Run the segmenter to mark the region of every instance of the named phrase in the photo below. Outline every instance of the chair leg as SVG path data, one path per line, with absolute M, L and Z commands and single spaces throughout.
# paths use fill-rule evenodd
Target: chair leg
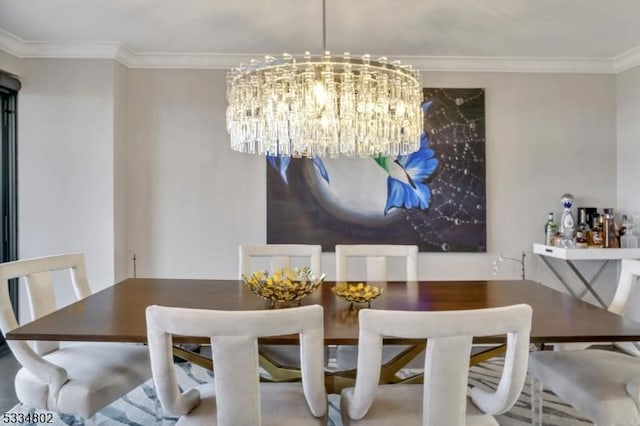
M 277 364 L 264 354 L 259 351 L 259 364 L 271 377 L 271 379 L 265 381 L 274 382 L 282 382 L 301 381 L 301 372 L 299 368 L 288 367 L 284 367 Z
M 81 420 L 80 421 L 79 423 L 85 426 L 93 426 L 98 425 L 97 414 L 97 413 L 90 417 L 79 417 L 77 418 Z
M 159 426 L 163 426 L 173 424 L 173 422 L 165 415 L 164 408 L 161 403 L 157 389 L 154 382 L 152 382 L 153 392 L 154 413 L 155 419 L 155 424 Z
M 541 381 L 536 378 L 532 378 L 530 387 L 531 397 L 531 417 L 533 426 L 542 426 L 543 406 L 543 386 Z

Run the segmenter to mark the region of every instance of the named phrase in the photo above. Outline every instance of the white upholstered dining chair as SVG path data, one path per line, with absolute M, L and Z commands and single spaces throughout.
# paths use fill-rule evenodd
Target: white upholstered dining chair
M 388 274 L 388 263 L 391 258 L 399 258 L 404 260 L 406 275 L 401 279 L 409 281 L 418 281 L 418 247 L 415 245 L 394 245 L 374 244 L 352 245 L 335 245 L 336 267 L 336 281 L 360 280 L 373 281 L 386 281 L 389 279 Z M 366 264 L 366 269 L 364 274 L 351 275 L 349 267 L 350 261 L 356 258 L 360 258 L 365 260 Z
M 252 275 L 260 267 L 265 268 L 271 274 L 276 270 L 298 266 L 308 266 L 314 274 L 322 274 L 322 247 L 318 245 L 294 244 L 252 244 L 252 245 L 239 245 L 239 277 Z M 277 381 L 287 381 L 300 378 L 299 367 L 300 369 L 299 347 L 289 345 L 266 345 L 260 344 L 261 366 L 270 374 L 270 380 Z
M 24 404 L 30 407 L 90 418 L 98 411 L 151 378 L 151 371 L 148 350 L 144 345 L 117 343 L 68 343 L 34 341 L 31 346 L 27 341 L 8 340 L 7 344 L 22 367 L 15 376 L 15 388 L 18 399 Z M 52 276 L 53 271 L 69 271 L 76 298 L 82 299 L 91 293 L 88 282 L 83 253 L 73 253 L 17 261 L 0 264 L 0 326 L 4 335 L 19 326 L 10 301 L 8 289 L 9 280 L 23 277 L 32 318 L 38 319 L 56 310 L 56 304 L 54 286 L 62 285 L 62 277 Z
M 243 274 L 247 276 L 255 272 L 255 261 L 262 259 L 268 261 L 269 273 L 279 269 L 292 267 L 292 260 L 297 257 L 304 266 L 309 266 L 312 271 L 317 274 L 322 273 L 322 247 L 318 245 L 294 244 L 255 244 L 251 245 L 239 245 L 239 271 L 240 279 Z
M 413 245 L 362 244 L 364 245 L 335 245 L 336 267 L 336 281 L 360 280 L 370 282 L 383 282 L 389 280 L 389 261 L 395 258 L 404 263 L 404 275 L 401 280 L 418 282 L 418 247 Z M 382 376 L 394 376 L 400 367 L 388 364 L 395 359 L 400 359 L 398 366 L 404 366 L 401 357 L 408 359 L 415 357 L 416 348 L 406 345 L 384 345 L 382 363 L 387 365 Z M 355 369 L 357 361 L 357 346 L 349 345 L 339 345 L 336 349 L 336 361 L 338 369 L 343 371 Z M 364 271 L 356 269 L 358 259 L 364 261 Z
M 324 384 L 323 355 L 323 309 L 319 304 L 285 309 L 254 311 L 222 311 L 153 306 L 147 308 L 146 313 L 148 340 L 154 380 L 162 406 L 170 414 L 180 416 L 177 425 L 202 425 L 237 426 L 326 424 L 327 400 Z M 262 336 L 299 334 L 300 340 L 302 383 L 259 383 L 257 339 Z M 210 336 L 215 370 L 215 381 L 182 392 L 178 387 L 171 351 L 173 334 L 184 336 Z
M 542 388 L 550 390 L 577 409 L 589 419 L 599 425 L 640 425 L 640 359 L 610 350 L 590 349 L 582 350 L 541 351 L 530 353 L 529 372 L 534 378 L 533 394 L 539 396 L 532 404 L 534 423 L 539 425 L 542 413 Z M 621 274 L 615 294 L 608 310 L 617 314 L 623 315 L 627 309 L 630 296 L 640 276 L 640 260 L 626 260 L 621 261 Z
M 526 377 L 532 310 L 528 305 L 521 304 L 504 307 L 476 310 L 425 312 L 392 311 L 364 309 L 359 312 L 359 348 L 357 372 L 355 387 L 343 389 L 341 396 L 341 412 L 344 425 L 385 425 L 394 424 L 431 426 L 454 425 L 499 425 L 493 416 L 509 410 L 519 397 Z M 411 339 L 428 339 L 425 365 L 424 384 L 401 384 L 379 385 L 383 337 L 395 337 Z M 468 370 L 473 336 L 507 335 L 507 347 L 503 371 L 497 389 L 493 392 L 477 387 L 471 389 L 468 396 Z

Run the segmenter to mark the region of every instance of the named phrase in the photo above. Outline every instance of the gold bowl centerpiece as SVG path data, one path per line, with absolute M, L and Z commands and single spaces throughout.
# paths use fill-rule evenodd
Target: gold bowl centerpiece
M 258 271 L 248 277 L 243 275 L 243 280 L 252 292 L 271 302 L 271 307 L 277 302 L 286 302 L 299 301 L 303 298 L 314 292 L 324 280 L 326 274 L 316 275 L 308 267 L 291 269 L 285 268 L 275 271 L 271 277 L 267 271 Z
M 351 303 L 366 303 L 370 306 L 371 301 L 381 295 L 385 291 L 382 288 L 363 283 L 338 283 L 332 288 L 332 292 L 344 300 Z

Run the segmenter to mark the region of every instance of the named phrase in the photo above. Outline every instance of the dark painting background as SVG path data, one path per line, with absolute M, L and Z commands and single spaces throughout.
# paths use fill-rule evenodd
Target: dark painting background
M 484 89 L 460 89 L 424 88 L 424 100 L 433 102 L 425 116 L 425 131 L 439 161 L 438 170 L 427 180 L 433 194 L 428 209 L 394 209 L 384 216 L 388 174 L 371 159 L 323 159 L 329 178 L 328 184 L 322 177 L 317 167 L 308 159 L 293 159 L 286 171 L 287 184 L 277 168 L 267 165 L 267 243 L 321 244 L 324 251 L 333 251 L 335 244 L 417 244 L 422 252 L 486 252 L 485 116 L 484 103 Z

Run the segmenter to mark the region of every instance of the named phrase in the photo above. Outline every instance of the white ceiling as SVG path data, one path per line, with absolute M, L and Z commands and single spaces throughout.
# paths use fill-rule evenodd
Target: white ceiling
M 350 52 L 354 55 L 365 53 L 401 58 L 422 68 L 494 69 L 603 72 L 617 72 L 640 63 L 640 0 L 326 0 L 326 47 L 334 53 Z M 116 57 L 129 66 L 230 66 L 243 57 L 259 57 L 265 54 L 322 52 L 322 0 L 0 0 L 0 48 L 20 57 Z

